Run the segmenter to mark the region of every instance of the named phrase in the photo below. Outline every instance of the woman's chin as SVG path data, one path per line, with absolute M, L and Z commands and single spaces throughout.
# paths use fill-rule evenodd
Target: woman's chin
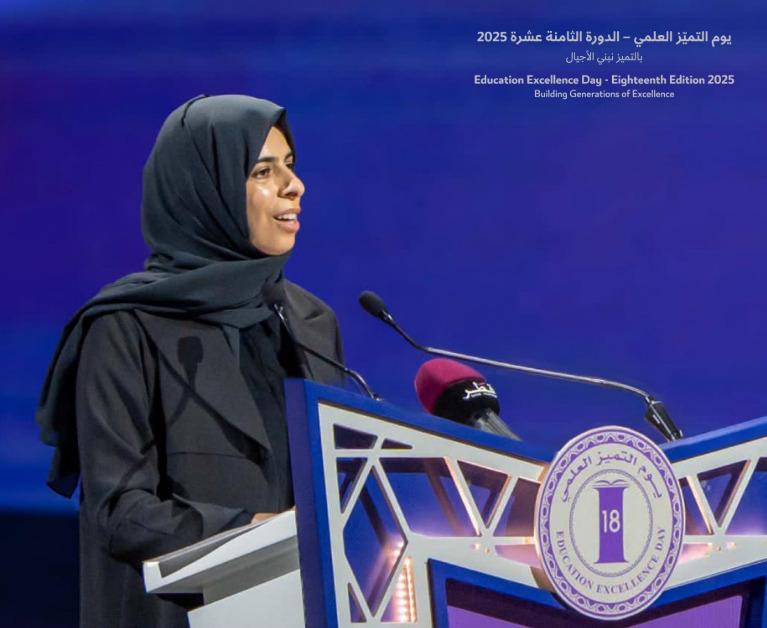
M 295 234 L 281 234 L 282 237 L 276 238 L 272 241 L 268 242 L 262 242 L 252 241 L 253 246 L 260 252 L 265 255 L 272 256 L 278 256 L 283 255 L 291 251 L 294 247 L 296 238 L 295 239 Z

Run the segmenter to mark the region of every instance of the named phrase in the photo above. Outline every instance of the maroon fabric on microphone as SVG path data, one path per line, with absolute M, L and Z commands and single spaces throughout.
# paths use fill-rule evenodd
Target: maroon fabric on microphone
M 433 413 L 436 403 L 444 391 L 454 383 L 467 380 L 475 380 L 484 382 L 485 378 L 478 372 L 470 367 L 450 359 L 442 358 L 436 358 L 426 362 L 420 367 L 415 379 L 415 390 L 422 405 L 429 413 Z

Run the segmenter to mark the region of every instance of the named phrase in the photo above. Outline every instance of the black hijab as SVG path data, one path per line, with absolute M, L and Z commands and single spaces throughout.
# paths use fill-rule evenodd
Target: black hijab
M 275 126 L 283 132 L 290 147 L 294 148 L 284 109 L 268 101 L 245 96 L 231 95 L 194 98 L 171 113 L 163 125 L 143 173 L 142 233 L 151 250 L 144 272 L 131 274 L 107 286 L 83 306 L 66 325 L 46 377 L 36 415 L 43 442 L 56 448 L 47 484 L 61 495 L 72 496 L 79 477 L 75 408 L 75 384 L 82 342 L 89 324 L 101 314 L 133 309 L 182 318 L 192 318 L 237 330 L 261 322 L 271 315 L 261 296 L 262 286 L 282 281 L 282 268 L 290 253 L 271 257 L 263 254 L 250 243 L 246 211 L 246 181 L 259 156 L 269 130 Z

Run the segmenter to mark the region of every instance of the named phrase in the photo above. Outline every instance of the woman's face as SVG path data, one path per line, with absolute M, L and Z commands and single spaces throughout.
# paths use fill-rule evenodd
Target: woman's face
M 264 254 L 275 256 L 292 250 L 299 227 L 300 200 L 305 190 L 304 185 L 294 172 L 294 156 L 282 132 L 277 127 L 272 127 L 263 146 L 257 162 L 253 168 L 246 182 L 247 208 L 247 218 L 251 244 Z

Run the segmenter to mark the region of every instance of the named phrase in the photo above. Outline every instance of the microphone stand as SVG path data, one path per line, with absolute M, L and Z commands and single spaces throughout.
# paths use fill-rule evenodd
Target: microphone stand
M 648 393 L 636 387 L 610 380 L 594 377 L 570 374 L 509 363 L 426 346 L 418 343 L 401 328 L 387 309 L 382 300 L 373 293 L 365 292 L 360 297 L 360 303 L 366 311 L 393 328 L 413 347 L 429 354 L 522 372 L 546 377 L 625 391 L 642 397 L 646 405 L 644 418 L 670 442 L 682 438 L 682 433 L 674 423 L 661 401 L 655 399 Z
M 376 401 L 380 401 L 381 397 L 374 392 L 360 374 L 337 361 L 320 353 L 298 341 L 294 335 L 285 315 L 283 303 L 272 303 L 270 306 L 278 317 L 294 345 L 298 347 L 304 351 L 344 372 L 347 375 L 358 385 L 365 394 Z

